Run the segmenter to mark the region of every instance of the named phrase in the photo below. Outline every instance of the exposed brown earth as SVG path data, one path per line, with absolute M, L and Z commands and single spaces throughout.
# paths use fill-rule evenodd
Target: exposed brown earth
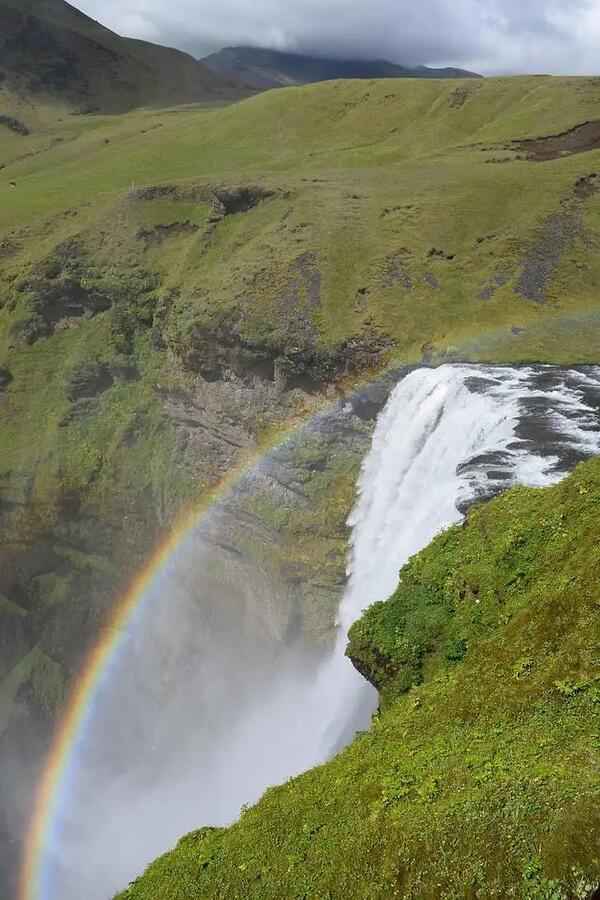
M 600 147 L 600 120 L 595 120 L 582 123 L 560 134 L 513 142 L 513 148 L 526 154 L 526 158 L 531 161 L 542 162 L 556 159 L 566 156 L 586 152 Z
M 175 222 L 168 225 L 159 225 L 152 228 L 140 228 L 135 236 L 140 240 L 143 240 L 147 246 L 154 245 L 161 245 L 167 238 L 187 234 L 194 234 L 200 227 L 188 221 L 183 222 Z
M 540 229 L 536 240 L 525 257 L 522 269 L 514 291 L 525 299 L 540 303 L 547 302 L 547 289 L 564 253 L 583 235 L 583 213 L 586 201 L 599 190 L 598 176 L 594 173 L 578 179 L 574 186 L 572 194 L 561 202 L 561 208 L 546 219 Z M 481 299 L 491 298 L 482 292 Z

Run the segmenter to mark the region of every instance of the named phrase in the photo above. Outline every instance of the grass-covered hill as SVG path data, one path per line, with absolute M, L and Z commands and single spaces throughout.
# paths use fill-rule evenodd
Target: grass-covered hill
M 453 78 L 478 77 L 474 73 L 450 67 L 439 69 L 422 66 L 402 66 L 383 60 L 343 60 L 277 51 L 271 49 L 243 46 L 225 48 L 201 60 L 211 69 L 222 76 L 233 78 L 258 89 L 264 89 L 342 79 L 368 79 L 417 77 L 422 78 Z
M 47 109 L 46 118 L 57 118 L 61 110 L 72 113 L 116 113 L 142 106 L 163 106 L 194 102 L 223 102 L 249 93 L 232 80 L 221 77 L 185 53 L 138 40 L 122 38 L 93 20 L 63 0 L 0 0 L 0 116 L 4 113 L 20 120 L 20 113 L 26 117 L 32 106 Z
M 382 693 L 383 705 L 370 730 L 330 763 L 269 792 L 230 829 L 204 829 L 186 837 L 120 896 L 120 900 L 236 900 L 296 898 L 342 900 L 521 898 L 528 900 L 586 900 L 599 895 L 600 865 L 598 850 L 600 783 L 600 606 L 597 526 L 600 501 L 600 465 L 595 461 L 580 467 L 562 485 L 549 489 L 517 489 L 471 512 L 465 525 L 451 528 L 407 564 L 393 598 L 372 608 L 353 629 L 348 653 Z
M 518 78 L 454 81 L 400 79 L 330 83 L 273 91 L 224 108 L 176 107 L 113 116 L 60 114 L 49 103 L 30 104 L 5 83 L 1 95 L 11 112 L 0 114 L 0 755 L 16 747 L 29 782 L 71 679 L 105 609 L 172 523 L 182 505 L 203 496 L 234 466 L 272 440 L 286 422 L 303 420 L 355 380 L 394 364 L 467 359 L 477 361 L 597 362 L 600 332 L 598 293 L 600 282 L 600 80 L 592 78 Z M 290 541 L 295 581 L 328 556 L 327 534 L 336 533 L 338 577 L 343 577 L 343 520 L 352 500 L 352 469 L 334 470 L 323 478 L 304 538 Z M 0 833 L 9 833 L 19 815 L 7 802 L 17 780 L 0 765 Z M 316 623 L 319 594 L 315 591 L 309 620 Z M 274 521 L 282 507 L 262 512 Z M 330 625 L 331 601 L 323 620 Z

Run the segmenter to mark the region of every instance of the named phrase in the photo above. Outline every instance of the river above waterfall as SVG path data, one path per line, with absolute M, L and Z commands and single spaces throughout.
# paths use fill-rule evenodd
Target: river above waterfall
M 254 803 L 267 788 L 326 760 L 368 724 L 378 697 L 345 657 L 346 631 L 370 603 L 386 599 L 396 588 L 400 567 L 442 529 L 459 521 L 469 506 L 515 484 L 541 486 L 555 482 L 578 461 L 600 452 L 600 368 L 446 366 L 413 370 L 397 383 L 378 417 L 369 450 L 363 462 L 352 513 L 347 579 L 339 608 L 336 640 L 316 647 L 295 636 L 278 639 L 258 624 L 276 613 L 283 587 L 268 578 L 268 544 L 258 546 L 254 569 L 243 586 L 234 564 L 215 562 L 219 516 L 216 510 L 211 542 L 190 534 L 151 589 L 152 595 L 135 621 L 126 649 L 114 663 L 95 704 L 93 717 L 81 739 L 73 770 L 45 856 L 44 900 L 106 900 L 186 832 L 204 825 L 223 825 L 235 820 L 243 804 Z M 351 400 L 335 413 L 341 421 L 357 416 Z M 270 472 L 267 457 L 246 482 Z M 252 596 L 251 604 L 239 601 L 244 591 Z

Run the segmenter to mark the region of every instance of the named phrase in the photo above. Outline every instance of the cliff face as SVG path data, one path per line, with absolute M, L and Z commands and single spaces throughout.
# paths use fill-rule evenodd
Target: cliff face
M 157 900 L 161 897 L 274 898 L 311 895 L 336 898 L 449 897 L 593 898 L 600 886 L 597 852 L 600 703 L 598 560 L 595 522 L 600 495 L 600 464 L 596 461 L 582 465 L 565 482 L 551 489 L 517 489 L 471 511 L 465 524 L 442 534 L 402 570 L 398 590 L 389 601 L 373 607 L 352 630 L 348 654 L 379 689 L 384 703 L 370 730 L 332 762 L 268 793 L 229 830 L 204 829 L 186 838 L 119 896 L 124 900 Z

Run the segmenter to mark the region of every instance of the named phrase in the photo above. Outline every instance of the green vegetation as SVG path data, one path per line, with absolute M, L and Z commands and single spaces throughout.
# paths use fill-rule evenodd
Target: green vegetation
M 203 326 L 219 313 L 247 340 L 269 340 L 281 350 L 282 336 L 268 334 L 274 327 L 290 338 L 284 302 L 300 258 L 309 253 L 321 277 L 319 301 L 308 311 L 315 333 L 303 341 L 329 350 L 366 335 L 406 358 L 419 359 L 424 345 L 440 356 L 455 353 L 477 359 L 590 359 L 593 355 L 594 304 L 599 274 L 590 246 L 598 232 L 596 203 L 575 194 L 576 180 L 594 171 L 598 150 L 539 163 L 523 159 L 513 139 L 560 132 L 595 115 L 599 88 L 593 80 L 527 78 L 460 82 L 406 81 L 342 82 L 274 92 L 219 111 L 192 109 L 160 113 L 144 112 L 117 119 L 88 117 L 57 124 L 23 139 L 4 128 L 0 141 L 3 201 L 0 224 L 16 249 L 4 267 L 14 271 L 50 250 L 57 240 L 87 231 L 94 257 L 101 241 L 128 245 L 140 217 L 160 218 L 151 201 L 125 200 L 132 184 L 173 183 L 189 200 L 163 205 L 162 225 L 184 224 L 199 192 L 220 185 L 257 184 L 279 192 L 246 215 L 228 216 L 213 229 L 167 235 L 159 254 L 166 284 L 184 295 L 189 317 Z M 564 240 L 558 240 L 551 223 L 564 219 Z M 18 161 L 25 146 L 33 153 Z M 137 255 L 146 251 L 140 240 Z
M 151 900 L 323 898 L 507 898 L 555 900 L 591 897 L 600 880 L 598 849 L 600 724 L 600 606 L 598 600 L 600 553 L 596 524 L 600 507 L 600 462 L 585 463 L 561 485 L 548 489 L 517 489 L 470 512 L 466 525 L 449 529 L 407 564 L 393 598 L 372 608 L 353 629 L 348 653 L 382 691 L 384 703 L 371 728 L 333 761 L 270 791 L 230 829 L 204 829 L 187 837 L 120 895 L 120 900 Z

